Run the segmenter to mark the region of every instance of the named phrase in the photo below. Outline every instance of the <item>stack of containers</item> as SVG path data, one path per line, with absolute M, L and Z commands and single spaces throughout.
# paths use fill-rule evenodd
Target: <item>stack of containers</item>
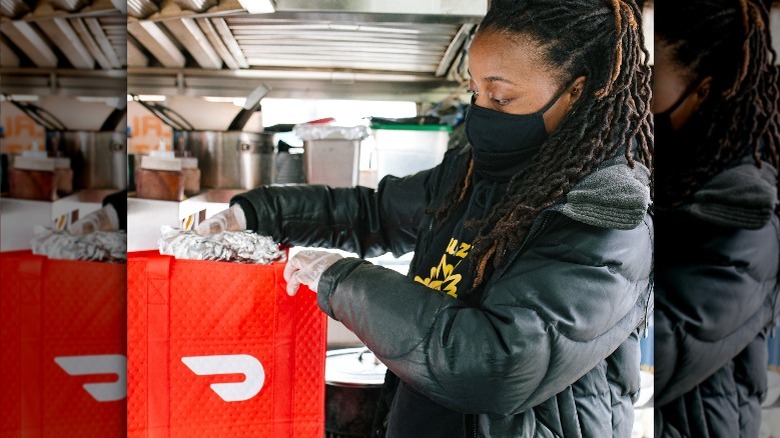
M 148 156 L 143 156 L 136 177 L 136 194 L 138 198 L 173 201 L 180 201 L 184 200 L 185 174 L 182 168 L 182 161 L 176 158 L 173 151 L 166 150 L 163 146 L 151 152 Z
M 293 130 L 304 142 L 304 153 L 303 157 L 304 171 L 307 183 L 312 184 L 321 184 L 333 187 L 353 187 L 358 185 L 360 148 L 362 140 L 369 136 L 369 129 L 364 126 L 345 127 L 326 123 L 311 122 L 306 124 L 296 125 Z
M 376 146 L 376 157 L 377 181 L 388 175 L 401 176 L 410 175 L 436 166 L 441 162 L 448 147 L 449 138 L 452 128 L 445 125 L 416 125 L 394 124 L 375 124 L 371 126 Z
M 9 179 L 10 185 L 10 198 L 46 201 L 54 201 L 57 197 L 58 179 L 55 170 L 57 160 L 48 157 L 44 150 L 26 150 L 14 159 Z

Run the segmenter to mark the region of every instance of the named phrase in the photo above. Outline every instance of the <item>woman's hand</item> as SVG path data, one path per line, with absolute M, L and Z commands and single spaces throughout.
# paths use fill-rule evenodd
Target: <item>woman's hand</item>
M 239 204 L 234 204 L 229 208 L 213 216 L 197 225 L 195 231 L 198 235 L 205 236 L 216 234 L 223 231 L 241 231 L 246 230 L 247 224 L 245 214 Z
M 117 212 L 112 205 L 106 205 L 100 209 L 96 210 L 70 225 L 67 229 L 68 233 L 74 236 L 83 236 L 98 231 L 115 231 L 119 229 L 119 220 Z
M 301 284 L 308 286 L 311 291 L 317 292 L 317 288 L 320 278 L 325 271 L 336 262 L 343 258 L 341 255 L 331 252 L 311 250 L 303 250 L 290 259 L 284 270 L 284 277 L 287 282 L 286 290 L 289 296 L 294 296 Z

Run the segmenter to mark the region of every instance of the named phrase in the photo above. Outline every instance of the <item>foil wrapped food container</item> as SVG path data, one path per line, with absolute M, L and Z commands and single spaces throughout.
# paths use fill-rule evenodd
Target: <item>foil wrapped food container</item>
M 169 226 L 162 226 L 161 231 L 161 237 L 159 241 L 159 250 L 161 254 L 173 256 L 178 259 L 223 261 L 262 264 L 269 264 L 273 262 L 282 262 L 286 260 L 286 254 L 271 237 L 259 235 L 249 231 L 225 231 L 208 236 L 201 236 L 190 230 L 175 229 Z
M 41 226 L 36 226 L 33 233 L 32 246 L 33 254 L 46 256 L 51 259 L 114 262 L 125 262 L 127 258 L 127 236 L 125 231 L 99 231 L 80 236 L 74 236 L 63 230 L 56 230 Z

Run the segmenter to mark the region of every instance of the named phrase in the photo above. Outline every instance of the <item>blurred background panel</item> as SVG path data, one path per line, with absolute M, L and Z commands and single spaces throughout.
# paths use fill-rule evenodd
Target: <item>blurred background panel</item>
M 656 436 L 780 436 L 778 353 L 780 346 L 776 332 L 778 295 L 777 278 L 779 252 L 777 170 L 780 158 L 780 78 L 777 53 L 780 48 L 780 2 L 769 0 L 697 0 L 686 2 L 655 0 L 655 57 L 654 74 L 656 230 L 655 378 Z
M 101 0 L 3 0 L 0 4 L 0 244 L 0 387 L 0 437 L 125 436 L 126 425 L 126 233 L 122 230 L 126 212 L 124 191 L 127 185 L 126 80 L 126 2 Z

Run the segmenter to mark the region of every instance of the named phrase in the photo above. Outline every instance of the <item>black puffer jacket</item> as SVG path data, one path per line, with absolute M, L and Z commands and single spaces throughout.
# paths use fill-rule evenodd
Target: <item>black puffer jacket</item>
M 780 225 L 773 211 L 777 201 L 775 169 L 765 163 L 759 170 L 750 159 L 719 174 L 695 194 L 695 202 L 675 211 L 656 215 L 656 224 L 659 237 L 656 242 L 655 378 L 656 437 L 757 437 L 760 424 L 760 403 L 766 390 L 767 353 L 766 338 L 778 306 L 778 270 L 780 266 Z
M 565 200 L 540 215 L 523 247 L 510 257 L 511 262 L 491 275 L 479 304 L 470 308 L 465 302 L 430 289 L 394 271 L 354 258 L 341 259 L 324 273 L 318 286 L 320 308 L 352 330 L 401 380 L 444 407 L 476 416 L 474 437 L 629 437 L 633 421 L 633 403 L 639 387 L 638 332 L 651 307 L 652 224 L 649 214 L 648 170 L 638 164 L 632 170 L 623 159 L 615 159 L 581 181 Z M 295 245 L 336 247 L 370 257 L 390 251 L 398 256 L 415 250 L 411 272 L 428 247 L 435 225 L 425 209 L 437 206 L 449 191 L 457 170 L 469 156 L 468 147 L 448 152 L 441 166 L 406 178 L 384 177 L 378 188 L 332 189 L 322 186 L 262 187 L 234 198 L 245 210 L 250 228 Z

